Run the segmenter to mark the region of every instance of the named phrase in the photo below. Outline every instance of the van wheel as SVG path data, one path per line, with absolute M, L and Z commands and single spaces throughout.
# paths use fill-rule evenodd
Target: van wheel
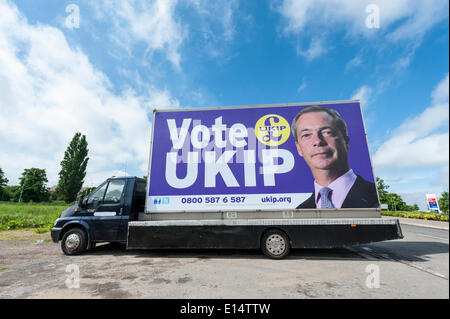
M 288 237 L 285 232 L 277 229 L 271 229 L 266 232 L 263 236 L 261 242 L 261 248 L 264 254 L 268 257 L 272 259 L 281 259 L 287 256 L 290 252 L 290 242 Z
M 86 250 L 87 246 L 87 237 L 85 231 L 79 228 L 73 228 L 66 232 L 63 237 L 61 243 L 61 247 L 63 252 L 67 255 L 78 255 L 82 253 Z

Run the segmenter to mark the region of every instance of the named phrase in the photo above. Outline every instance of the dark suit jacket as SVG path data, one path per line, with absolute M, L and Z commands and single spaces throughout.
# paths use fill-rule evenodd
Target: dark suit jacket
M 341 208 L 375 208 L 379 207 L 379 203 L 376 189 L 375 184 L 364 180 L 361 176 L 357 175 L 357 179 L 347 195 L 343 203 Z M 317 208 L 315 201 L 315 192 L 310 197 L 298 206 L 297 209 Z

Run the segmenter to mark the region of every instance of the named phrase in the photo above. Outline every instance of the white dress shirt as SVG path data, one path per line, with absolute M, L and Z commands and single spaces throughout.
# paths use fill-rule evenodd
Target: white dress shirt
M 336 209 L 341 207 L 348 193 L 358 177 L 356 175 L 351 168 L 350 170 L 335 180 L 326 187 L 332 189 L 331 197 L 331 201 Z M 319 191 L 324 187 L 318 184 L 314 180 L 315 194 L 315 200 L 317 208 L 321 208 L 321 202 L 319 196 Z

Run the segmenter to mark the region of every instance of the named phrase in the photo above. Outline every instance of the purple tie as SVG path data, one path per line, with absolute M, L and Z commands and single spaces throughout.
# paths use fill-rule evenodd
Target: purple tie
M 330 196 L 332 191 L 333 190 L 327 187 L 323 187 L 319 192 L 320 197 L 319 199 L 321 204 L 321 208 L 335 208 L 332 202 L 331 203 L 331 198 Z

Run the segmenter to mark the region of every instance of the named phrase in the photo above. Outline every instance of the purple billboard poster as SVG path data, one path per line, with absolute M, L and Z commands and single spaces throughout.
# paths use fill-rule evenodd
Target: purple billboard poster
M 379 204 L 359 101 L 236 107 L 208 109 L 155 111 L 153 119 L 153 131 L 149 175 L 150 179 L 147 202 L 147 212 L 286 210 L 302 209 L 377 208 Z

